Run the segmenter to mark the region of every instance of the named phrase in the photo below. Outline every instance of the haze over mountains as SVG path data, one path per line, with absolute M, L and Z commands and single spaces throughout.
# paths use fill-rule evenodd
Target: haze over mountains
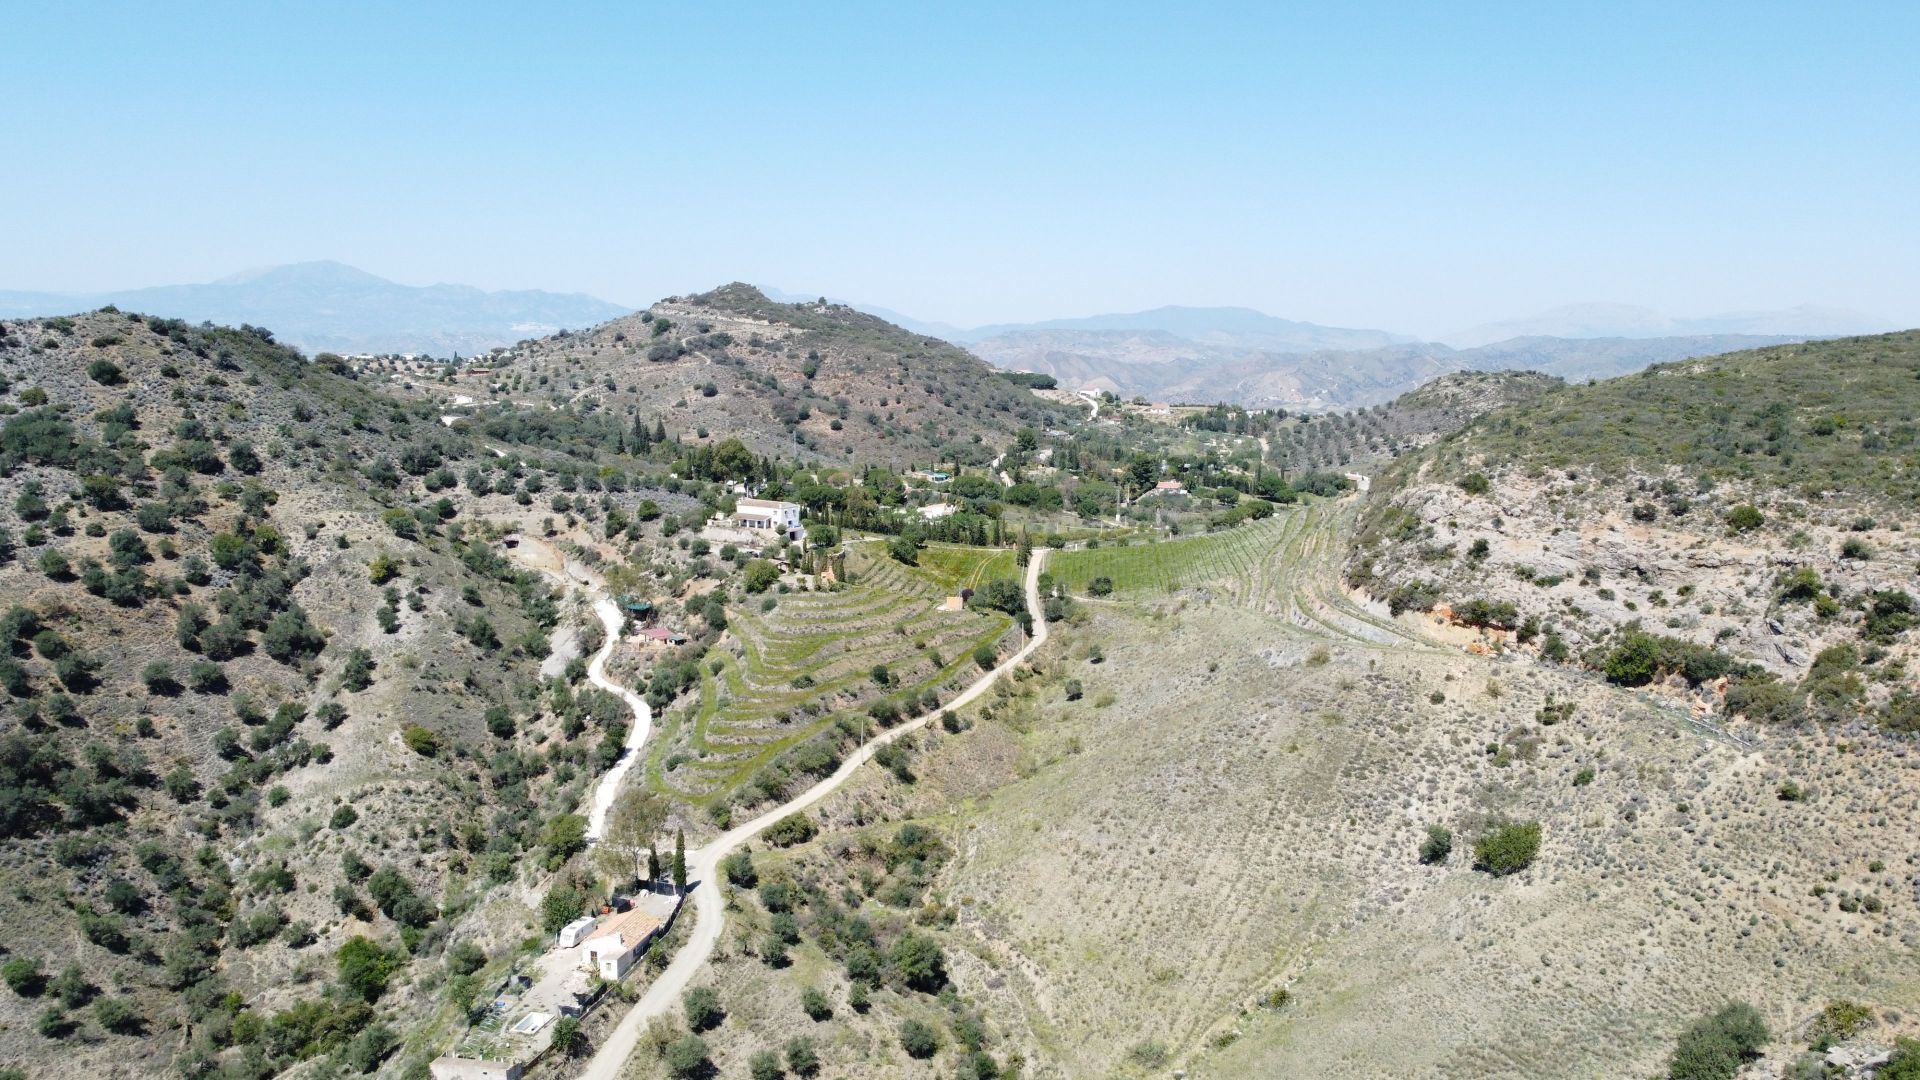
M 1065 386 L 1182 402 L 1227 402 L 1257 408 L 1342 409 L 1381 403 L 1446 372 L 1533 369 L 1576 381 L 1626 373 L 1654 363 L 1786 342 L 1886 330 L 1885 322 L 1857 312 L 1810 306 L 1682 319 L 1626 304 L 1576 304 L 1449 333 L 1438 343 L 1382 329 L 1329 326 L 1278 317 L 1245 307 L 1164 306 L 1148 310 L 966 328 L 918 319 L 886 308 L 854 303 L 853 307 L 916 333 L 961 345 L 999 368 L 1049 373 Z M 586 295 L 527 290 L 491 292 L 463 285 L 406 286 L 334 261 L 293 264 L 232 275 L 213 282 L 82 294 L 0 291 L 0 319 L 64 314 L 105 305 L 192 321 L 268 326 L 286 342 L 312 352 L 471 355 L 565 329 L 578 330 L 630 314 L 633 309 Z M 817 298 L 768 288 L 770 298 L 790 302 Z
M 92 294 L 70 294 L 0 290 L 0 319 L 68 314 L 110 304 L 121 309 L 174 318 L 231 325 L 252 324 L 271 328 L 280 338 L 309 352 L 471 354 L 561 330 L 588 327 L 628 313 L 633 309 L 585 295 L 529 290 L 487 291 L 461 284 L 403 285 L 337 262 L 319 260 L 238 273 L 209 283 L 153 287 Z
M 1001 369 L 1050 373 L 1065 387 L 1188 403 L 1228 402 L 1254 408 L 1343 409 L 1383 403 L 1441 374 L 1457 371 L 1537 370 L 1573 381 L 1610 377 L 1662 362 L 1811 339 L 1884 331 L 1887 323 L 1859 312 L 1806 306 L 1682 319 L 1626 304 L 1578 304 L 1447 334 L 1438 342 L 1380 329 L 1333 327 L 1271 316 L 1250 308 L 1167 306 L 1143 311 L 967 328 L 923 322 L 887 309 L 853 303 L 858 308 L 909 329 L 962 345 Z M 772 288 L 768 294 L 790 300 L 804 298 Z

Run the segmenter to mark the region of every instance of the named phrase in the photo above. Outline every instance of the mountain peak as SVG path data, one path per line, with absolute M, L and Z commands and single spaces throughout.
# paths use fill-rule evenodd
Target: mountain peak
M 392 285 L 391 281 L 349 265 L 333 260 L 310 261 L 249 269 L 217 279 L 211 284 L 234 286 L 267 283 L 311 285 L 344 285 L 367 286 Z

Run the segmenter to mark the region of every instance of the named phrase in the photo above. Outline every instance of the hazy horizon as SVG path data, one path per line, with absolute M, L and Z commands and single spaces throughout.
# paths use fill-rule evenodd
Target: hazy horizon
M 113 7 L 17 12 L 1 87 L 18 106 L 14 159 L 0 181 L 0 289 L 87 293 L 215 280 L 248 267 L 333 259 L 398 282 L 577 292 L 632 306 L 736 279 L 834 295 L 961 327 L 1177 306 L 1242 306 L 1290 319 L 1432 337 L 1576 303 L 1622 302 L 1682 317 L 1815 305 L 1920 325 L 1920 225 L 1911 212 L 1920 148 L 1896 133 L 1920 128 L 1920 92 L 1899 54 L 1920 28 L 1920 12 L 1892 6 L 1838 20 L 1823 10 L 1771 7 L 1734 22 L 1707 12 L 1562 13 L 1363 9 L 1332 14 L 1184 12 L 1178 20 L 1086 9 L 974 8 L 962 13 L 787 8 L 519 14 L 436 6 L 400 14 L 214 9 L 153 20 Z

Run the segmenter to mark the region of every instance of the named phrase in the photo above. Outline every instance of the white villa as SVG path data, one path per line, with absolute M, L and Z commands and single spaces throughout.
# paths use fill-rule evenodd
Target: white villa
M 802 508 L 795 503 L 741 497 L 729 519 L 731 527 L 759 534 L 771 534 L 775 542 L 799 542 L 804 540 L 805 532 L 800 520 Z

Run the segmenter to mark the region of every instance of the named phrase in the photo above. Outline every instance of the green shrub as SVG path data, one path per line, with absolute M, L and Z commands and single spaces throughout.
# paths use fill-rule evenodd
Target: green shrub
M 756 559 L 748 562 L 743 573 L 745 591 L 752 593 L 761 593 L 778 581 L 780 575 L 778 567 L 772 562 L 764 559 Z
M 689 989 L 683 996 L 683 1007 L 689 1028 L 696 1033 L 706 1031 L 718 1026 L 725 1016 L 716 990 L 710 986 L 700 986 Z
M 369 1002 L 376 1001 L 385 991 L 389 977 L 398 965 L 398 959 L 364 936 L 354 936 L 341 946 L 336 955 L 340 983 L 349 993 Z
M 698 1080 L 711 1074 L 713 1068 L 706 1043 L 697 1036 L 690 1035 L 674 1042 L 667 1047 L 664 1058 L 669 1074 L 677 1080 Z
M 1695 1023 L 1682 1033 L 1669 1063 L 1668 1080 L 1732 1080 L 1747 1060 L 1755 1056 L 1771 1036 L 1758 1013 L 1751 1005 L 1736 1002 Z
M 549 934 L 556 934 L 568 924 L 581 917 L 586 908 L 586 898 L 569 884 L 562 883 L 551 888 L 542 900 L 541 909 L 542 927 Z
M 741 888 L 751 888 L 758 882 L 758 876 L 750 852 L 744 849 L 731 853 L 722 860 L 720 868 L 725 879 L 731 885 Z
M 946 984 L 947 978 L 943 950 L 933 938 L 915 931 L 909 931 L 894 942 L 887 954 L 887 967 L 894 977 L 909 988 L 927 993 L 936 993 Z
M 1761 527 L 1766 520 L 1762 512 L 1751 504 L 1740 504 L 1731 509 L 1727 516 L 1727 524 L 1731 533 L 1745 533 Z
M 1421 863 L 1431 865 L 1444 864 L 1450 856 L 1453 848 L 1453 833 L 1442 825 L 1429 825 L 1426 831 L 1426 835 L 1419 849 L 1419 859 Z
M 788 847 L 811 840 L 818 832 L 817 825 L 805 813 L 794 813 L 782 818 L 767 829 L 765 836 L 768 842 L 778 847 Z
M 0 976 L 15 995 L 22 997 L 39 997 L 44 991 L 48 981 L 40 968 L 38 960 L 29 957 L 13 956 L 0 965 Z
M 804 1037 L 796 1037 L 788 1042 L 785 1049 L 785 1055 L 789 1066 L 793 1072 L 802 1077 L 812 1077 L 818 1073 L 820 1068 L 819 1058 L 811 1040 Z
M 785 1074 L 778 1054 L 772 1051 L 763 1050 L 754 1053 L 749 1059 L 748 1074 L 750 1080 L 779 1080 Z
M 1531 865 L 1537 854 L 1541 838 L 1541 825 L 1537 822 L 1502 824 L 1476 840 L 1474 846 L 1475 868 L 1485 871 L 1497 877 L 1518 873 Z
M 909 1019 L 903 1022 L 900 1028 L 900 1041 L 903 1049 L 911 1058 L 923 1060 L 931 1058 L 938 1049 L 939 1041 L 935 1030 L 930 1026 L 918 1020 Z

